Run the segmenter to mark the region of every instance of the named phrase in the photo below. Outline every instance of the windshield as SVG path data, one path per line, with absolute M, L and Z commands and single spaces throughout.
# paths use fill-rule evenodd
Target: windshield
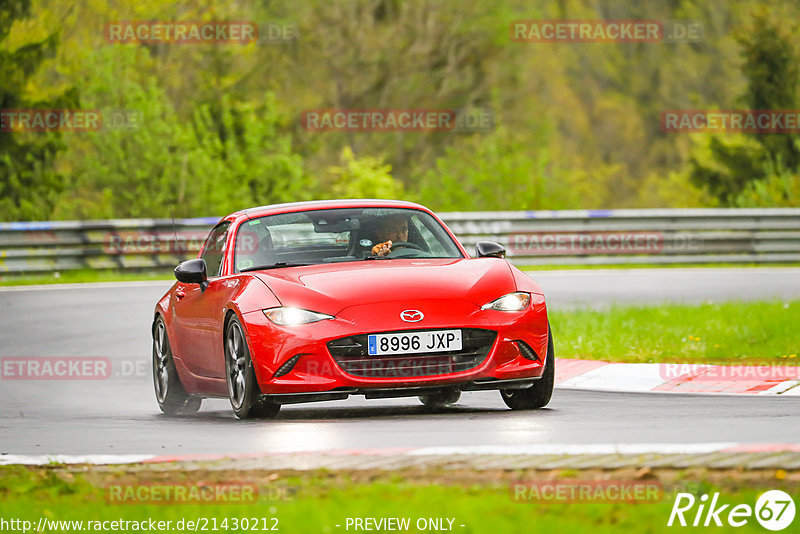
M 457 246 L 442 226 L 428 213 L 413 209 L 379 208 L 344 208 L 307 211 L 265 216 L 247 221 L 239 227 L 236 238 L 235 255 L 235 268 L 237 272 L 257 268 L 371 260 L 388 260 L 404 258 L 458 258 L 463 257 Z

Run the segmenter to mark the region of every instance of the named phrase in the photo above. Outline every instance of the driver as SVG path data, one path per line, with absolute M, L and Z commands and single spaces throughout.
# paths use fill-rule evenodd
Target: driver
M 372 248 L 372 254 L 379 256 L 387 256 L 392 250 L 393 243 L 403 242 L 407 242 L 408 238 L 408 220 L 405 215 L 398 214 L 386 216 L 382 219 L 376 232 L 379 243 Z

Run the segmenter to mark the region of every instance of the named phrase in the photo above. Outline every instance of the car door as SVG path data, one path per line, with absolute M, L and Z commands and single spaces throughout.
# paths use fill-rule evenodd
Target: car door
M 229 291 L 228 282 L 221 276 L 230 222 L 224 220 L 212 230 L 203 246 L 200 258 L 206 262 L 208 277 L 208 286 L 203 290 L 199 284 L 178 284 L 175 289 L 175 297 L 172 301 L 173 311 L 173 328 L 178 350 L 176 355 L 193 374 L 209 377 L 224 377 L 224 367 L 214 363 L 214 355 L 221 352 L 214 350 L 221 327 L 222 312 L 225 296 Z

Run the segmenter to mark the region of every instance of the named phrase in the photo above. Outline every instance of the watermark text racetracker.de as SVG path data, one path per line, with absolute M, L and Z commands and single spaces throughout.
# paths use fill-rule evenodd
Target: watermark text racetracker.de
M 669 380 L 679 380 L 684 381 L 689 379 L 693 382 L 744 381 L 757 381 L 767 384 L 800 379 L 800 367 L 776 363 L 769 365 L 720 365 L 677 363 L 660 363 L 659 372 L 662 379 Z
M 179 482 L 145 482 L 122 484 L 111 484 L 106 487 L 106 503 L 111 504 L 149 504 L 162 505 L 225 504 L 254 504 L 260 501 L 274 502 L 292 500 L 295 489 L 286 485 L 274 484 L 261 484 L 245 480 L 230 480 L 209 482 L 201 481 Z
M 703 22 L 692 20 L 590 20 L 543 19 L 539 20 L 518 20 L 510 23 L 510 39 L 515 42 L 536 43 L 650 43 L 673 42 L 696 42 L 704 38 Z
M 195 483 L 173 484 L 132 484 L 112 485 L 108 487 L 106 501 L 110 504 L 203 504 L 252 504 L 258 501 L 258 486 L 253 483 L 217 483 L 210 484 Z
M 135 130 L 141 127 L 143 122 L 143 113 L 137 110 L 127 109 L 112 109 L 108 110 L 90 109 L 44 108 L 5 108 L 0 110 L 0 132 L 87 132 L 107 130 Z
M 666 110 L 661 112 L 661 130 L 667 132 L 710 133 L 796 133 L 800 132 L 800 110 L 701 110 Z
M 246 45 L 251 43 L 264 44 L 280 44 L 295 42 L 299 36 L 297 24 L 290 22 L 268 21 L 258 23 L 253 21 L 209 20 L 211 21 L 138 20 L 140 21 L 115 21 L 105 24 L 104 37 L 109 44 L 176 44 L 180 45 L 193 44 L 218 44 Z
M 489 132 L 495 129 L 496 120 L 492 110 L 480 108 L 445 109 L 423 108 L 411 108 L 395 109 L 391 108 L 349 109 L 316 109 L 304 111 L 301 115 L 301 127 L 308 131 L 321 132 L 337 131 L 346 132 L 439 132 L 470 133 Z
M 55 356 L 22 357 L 18 356 L 2 356 L 0 360 L 0 380 L 16 381 L 35 380 L 77 381 L 118 380 L 136 380 L 151 377 L 150 360 L 141 358 L 118 358 L 83 356 L 73 356 L 69 357 Z
M 512 254 L 520 256 L 547 255 L 630 254 L 654 254 L 702 250 L 703 240 L 698 235 L 679 233 L 664 233 L 657 231 L 619 231 L 617 232 L 532 232 L 511 234 L 508 238 L 508 248 Z
M 562 479 L 558 480 L 544 480 L 518 481 L 511 484 L 509 488 L 511 499 L 516 502 L 532 502 L 536 503 L 559 502 L 593 503 L 602 502 L 659 502 L 663 500 L 664 492 L 662 483 L 657 480 L 595 480 Z
M 109 254 L 124 255 L 170 253 L 186 253 L 199 251 L 206 239 L 208 233 L 206 229 L 194 230 L 183 230 L 160 231 L 132 230 L 109 231 L 103 234 L 102 238 L 103 244 L 103 252 Z

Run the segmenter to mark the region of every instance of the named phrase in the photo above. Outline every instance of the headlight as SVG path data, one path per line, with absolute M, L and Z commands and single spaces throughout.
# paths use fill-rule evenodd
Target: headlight
M 481 310 L 512 311 L 520 311 L 526 308 L 530 302 L 530 294 L 523 292 L 513 292 L 505 295 L 493 301 L 482 306 Z
M 287 326 L 306 324 L 328 319 L 333 319 L 333 316 L 297 308 L 285 307 L 279 307 L 263 310 L 267 318 L 276 325 Z

